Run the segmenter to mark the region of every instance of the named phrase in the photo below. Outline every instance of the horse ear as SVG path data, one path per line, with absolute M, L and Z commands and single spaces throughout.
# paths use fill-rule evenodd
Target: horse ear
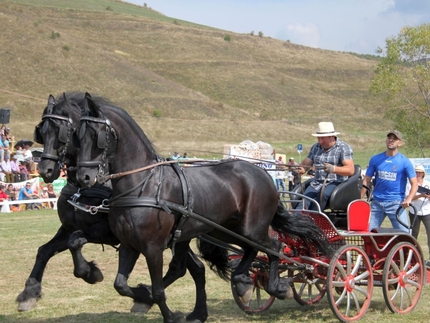
M 51 95 L 49 95 L 47 109 L 47 114 L 52 114 L 53 107 L 55 106 L 56 102 L 54 97 L 51 93 Z
M 94 101 L 91 96 L 87 91 L 85 94 L 85 105 L 86 111 L 89 111 L 92 116 L 97 116 L 98 114 L 98 109 L 97 105 Z

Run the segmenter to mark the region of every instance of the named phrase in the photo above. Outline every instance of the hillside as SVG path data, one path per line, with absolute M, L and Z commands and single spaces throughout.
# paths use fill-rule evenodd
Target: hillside
M 319 121 L 333 121 L 342 138 L 350 142 L 356 151 L 370 151 L 380 144 L 380 138 L 391 125 L 382 120 L 381 105 L 367 93 L 377 62 L 344 53 L 309 48 L 270 38 L 234 33 L 196 25 L 167 17 L 150 9 L 110 0 L 84 1 L 9 0 L 0 2 L 1 50 L 0 106 L 11 108 L 11 127 L 16 138 L 32 137 L 34 126 L 38 123 L 49 94 L 57 95 L 65 91 L 85 91 L 106 97 L 129 112 L 138 122 L 163 155 L 174 150 L 187 151 L 201 156 L 221 154 L 223 144 L 239 142 L 246 139 L 268 141 L 284 153 L 294 153 L 297 142 L 303 142 L 305 151 L 315 140 L 309 134 L 314 131 Z

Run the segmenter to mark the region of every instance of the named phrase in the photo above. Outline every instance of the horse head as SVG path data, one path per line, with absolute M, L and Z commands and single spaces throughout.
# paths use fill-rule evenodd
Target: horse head
M 80 148 L 77 176 L 78 180 L 83 187 L 90 187 L 98 181 L 103 183 L 106 178 L 104 173 L 107 168 L 110 173 L 127 171 L 156 162 L 160 159 L 152 145 L 142 130 L 132 117 L 124 110 L 115 106 L 106 100 L 100 97 L 96 98 L 87 93 L 85 96 L 85 102 L 81 107 L 81 117 L 79 127 L 75 132 L 73 142 Z
M 40 157 L 41 161 L 38 164 L 38 170 L 44 181 L 48 183 L 53 181 L 60 176 L 60 171 L 66 163 L 69 166 L 74 166 L 77 154 L 77 150 L 71 143 L 72 134 L 80 116 L 80 109 L 76 103 L 84 96 L 77 94 L 69 94 L 63 93 L 60 97 L 55 98 L 50 94 L 47 105 L 42 114 L 42 121 L 35 127 L 34 134 L 34 141 L 44 145 L 44 150 Z
M 78 164 L 77 179 L 83 187 L 92 187 L 103 176 L 109 160 L 113 158 L 116 151 L 118 138 L 115 130 L 112 125 L 110 120 L 106 117 L 101 108 L 104 104 L 99 101 L 95 102 L 89 93 L 86 93 L 84 102 L 81 107 L 81 116 L 79 126 L 73 136 L 73 144 L 80 149 L 80 155 Z

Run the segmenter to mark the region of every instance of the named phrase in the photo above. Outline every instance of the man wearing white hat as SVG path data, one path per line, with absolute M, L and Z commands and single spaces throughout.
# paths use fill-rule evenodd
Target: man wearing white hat
M 404 208 L 400 213 L 399 217 L 402 222 L 407 224 L 408 220 L 405 208 L 409 206 L 417 191 L 418 187 L 416 175 L 414 168 L 410 160 L 398 151 L 399 147 L 402 146 L 402 134 L 397 130 L 391 130 L 387 133 L 386 142 L 386 151 L 371 157 L 363 182 L 363 186 L 369 186 L 372 176 L 374 180 L 373 198 L 371 204 L 370 230 L 380 227 L 386 216 L 388 216 L 392 224 L 393 228 L 408 232 L 408 229 L 399 223 L 396 216 L 396 213 L 400 205 Z M 406 185 L 408 180 L 411 186 L 408 196 L 405 193 Z M 363 187 L 361 194 L 364 196 L 366 189 Z
M 352 159 L 353 153 L 351 146 L 336 138 L 340 133 L 334 130 L 333 122 L 319 122 L 317 131 L 312 136 L 317 137 L 318 141 L 311 148 L 307 156 L 300 165 L 307 169 L 315 165 L 315 175 L 309 186 L 308 186 L 303 194 L 319 202 L 322 211 L 325 209 L 328 200 L 335 187 L 346 180 L 354 174 L 354 164 Z M 315 210 L 318 206 L 306 200 L 307 208 Z M 300 209 L 304 206 L 300 202 L 296 209 Z

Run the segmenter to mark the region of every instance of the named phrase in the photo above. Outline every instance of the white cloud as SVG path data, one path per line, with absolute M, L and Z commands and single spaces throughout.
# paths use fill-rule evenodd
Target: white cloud
M 292 24 L 288 24 L 286 28 L 287 30 L 287 38 L 289 35 L 289 40 L 295 43 L 298 43 L 307 46 L 311 47 L 318 48 L 320 44 L 320 32 L 318 28 L 315 24 L 311 23 L 304 24 L 297 22 Z
M 365 54 L 375 54 L 375 50 L 379 47 L 385 47 L 385 39 L 397 35 L 404 26 L 416 26 L 422 23 L 430 23 L 430 0 L 259 0 L 221 0 L 213 1 L 191 0 L 157 0 L 152 2 L 148 1 L 148 6 L 163 13 L 168 16 L 239 33 L 257 32 L 262 31 L 265 36 L 286 40 L 307 46 L 339 51 L 355 52 Z M 143 0 L 125 0 L 142 5 Z

